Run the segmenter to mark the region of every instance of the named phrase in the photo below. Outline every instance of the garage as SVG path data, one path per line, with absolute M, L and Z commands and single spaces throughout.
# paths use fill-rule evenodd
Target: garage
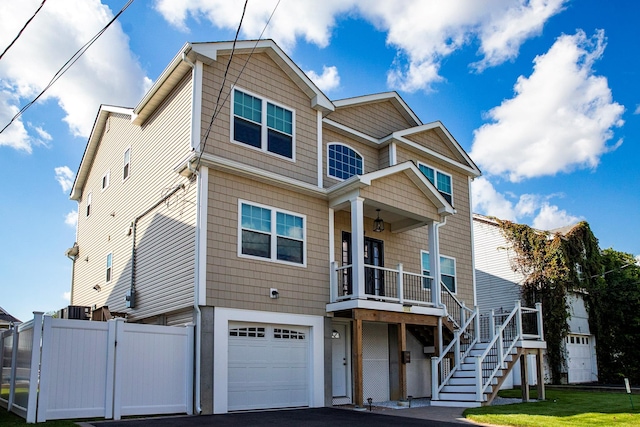
M 591 337 L 587 336 L 570 334 L 566 339 L 566 345 L 568 360 L 568 383 L 581 383 L 593 381 L 592 374 L 592 345 L 593 341 Z
M 230 322 L 228 330 L 228 411 L 310 406 L 310 344 L 309 327 L 286 325 L 236 322 Z

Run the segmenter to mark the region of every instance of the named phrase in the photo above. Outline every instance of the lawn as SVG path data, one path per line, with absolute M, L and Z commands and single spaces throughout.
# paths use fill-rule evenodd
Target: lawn
M 640 426 L 640 396 L 632 394 L 634 409 L 632 409 L 631 402 L 628 395 L 624 393 L 616 393 L 589 391 L 546 390 L 547 400 L 540 402 L 522 403 L 466 409 L 464 415 L 471 420 L 482 423 L 506 426 L 602 426 Z M 499 396 L 520 398 L 520 390 L 506 390 L 500 392 Z M 536 392 L 532 390 L 532 399 L 536 398 Z
M 7 411 L 5 408 L 0 407 L 0 426 L 5 427 L 13 427 L 38 426 L 38 425 L 50 427 L 71 427 L 76 425 L 75 421 L 67 420 L 63 420 L 49 421 L 45 423 L 37 424 L 27 424 L 24 418 L 22 418 L 15 414 Z

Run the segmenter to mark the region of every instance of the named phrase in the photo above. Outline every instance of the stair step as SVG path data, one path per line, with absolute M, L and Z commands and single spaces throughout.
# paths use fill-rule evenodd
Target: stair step
M 458 377 L 454 376 L 450 378 L 447 384 L 450 385 L 468 385 L 475 386 L 475 376 L 471 377 L 472 376 L 466 377 Z
M 459 401 L 463 401 L 472 402 L 476 401 L 476 393 L 457 393 L 439 392 L 439 400 Z M 485 399 L 484 395 L 482 399 Z
M 475 394 L 476 390 L 476 386 L 474 384 L 462 385 L 454 385 L 449 382 L 448 385 L 443 386 L 441 393 L 464 394 Z
M 462 401 L 448 400 L 432 400 L 429 406 L 448 407 L 460 407 L 464 408 L 477 407 L 483 406 L 481 402 Z

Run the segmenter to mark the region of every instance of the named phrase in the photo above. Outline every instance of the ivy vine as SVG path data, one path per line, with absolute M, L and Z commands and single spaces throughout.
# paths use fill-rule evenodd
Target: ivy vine
M 515 256 L 512 259 L 512 269 L 522 274 L 525 278 L 522 284 L 521 295 L 524 305 L 531 306 L 537 302 L 542 303 L 544 332 L 552 383 L 557 384 L 561 383 L 567 370 L 566 351 L 564 341 L 569 331 L 568 320 L 570 316 L 567 295 L 569 291 L 579 291 L 589 288 L 589 281 L 601 271 L 600 252 L 597 241 L 587 222 L 581 222 L 567 229 L 553 233 L 534 229 L 526 225 L 501 220 L 497 220 L 503 234 L 510 244 Z

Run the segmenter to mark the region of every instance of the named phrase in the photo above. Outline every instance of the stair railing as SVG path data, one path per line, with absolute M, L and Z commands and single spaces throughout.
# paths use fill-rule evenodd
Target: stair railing
M 479 310 L 476 306 L 476 310 L 469 310 L 472 314 L 468 317 L 462 327 L 454 331 L 454 337 L 441 353 L 439 357 L 432 357 L 432 400 L 439 400 L 438 397 L 441 390 L 457 369 L 459 369 L 461 363 L 468 355 L 472 348 L 478 340 L 480 335 L 479 326 Z M 453 366 L 450 365 L 453 361 Z
M 460 302 L 447 286 L 442 282 L 440 282 L 441 296 L 441 302 L 444 307 L 448 317 L 457 329 L 466 323 L 466 318 L 473 314 L 474 310 L 469 308 L 462 302 Z
M 484 399 L 484 394 L 487 389 L 492 383 L 499 371 L 505 368 L 505 359 L 512 351 L 515 347 L 518 341 L 522 339 L 522 310 L 519 300 L 512 311 L 502 323 L 495 330 L 495 334 L 489 342 L 486 349 L 481 355 L 476 357 L 476 400 L 481 403 Z

